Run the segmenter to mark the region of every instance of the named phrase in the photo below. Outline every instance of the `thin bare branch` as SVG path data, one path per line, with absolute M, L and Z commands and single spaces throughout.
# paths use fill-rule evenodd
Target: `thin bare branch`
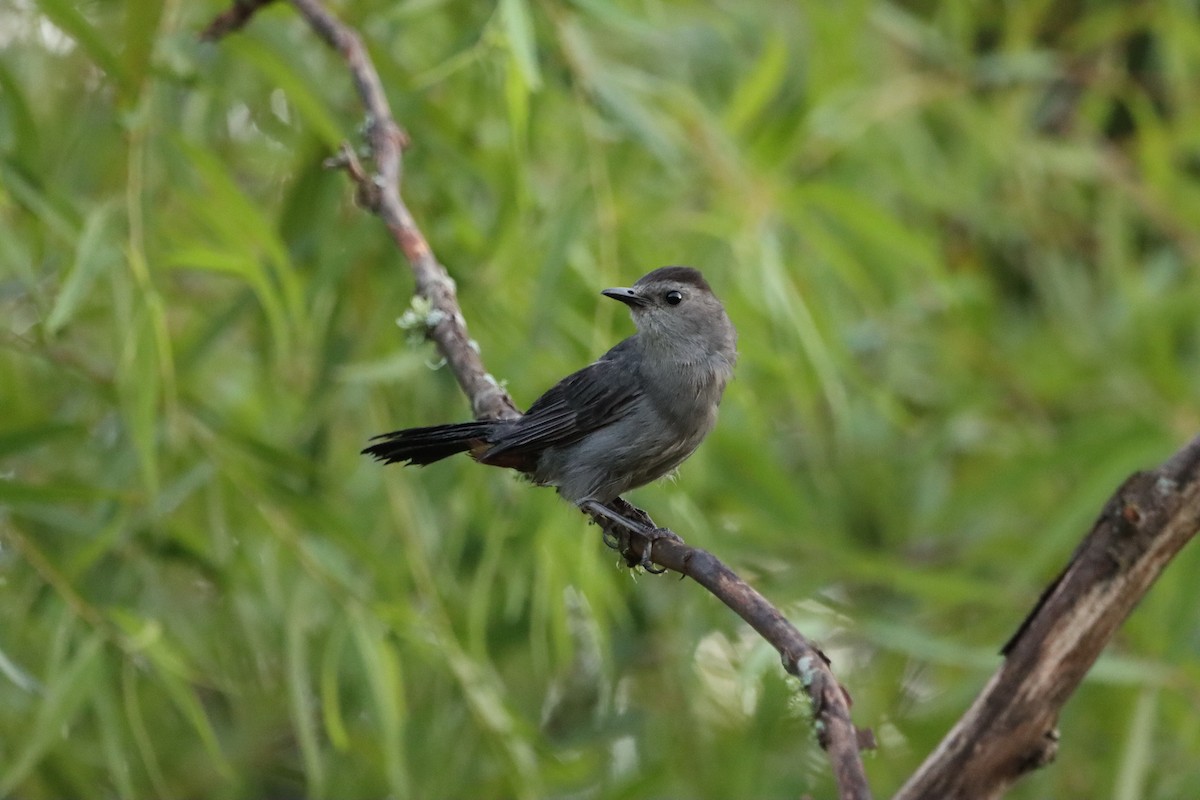
M 832 673 L 829 660 L 822 651 L 802 634 L 765 598 L 708 551 L 689 546 L 678 539 L 655 543 L 653 558 L 654 562 L 691 578 L 703 586 L 740 616 L 780 652 L 784 668 L 800 680 L 810 698 L 820 744 L 827 751 L 842 798 L 867 799 L 871 795 L 860 754 L 861 749 L 874 747 L 874 741 L 869 732 L 856 729 L 850 716 L 850 698 Z
M 367 112 L 365 134 L 375 169 L 374 176 L 360 171 L 358 175 L 359 199 L 370 198 L 370 209 L 382 219 L 408 261 L 415 279 L 415 292 L 430 303 L 427 332 L 437 345 L 470 402 L 476 418 L 511 418 L 519 414 L 509 395 L 485 369 L 459 307 L 454 282 L 435 256 L 400 194 L 402 152 L 409 139 L 394 119 L 382 83 L 359 36 L 315 0 L 292 0 L 292 4 L 322 39 L 344 58 Z
M 629 540 L 622 553 L 630 566 L 641 563 L 646 555 L 655 564 L 693 579 L 734 611 L 780 653 L 784 669 L 799 679 L 810 699 L 819 742 L 828 754 L 841 797 L 865 800 L 872 797 L 859 751 L 876 747 L 873 733 L 853 726 L 850 713 L 851 697 L 835 678 L 826 655 L 766 599 L 711 553 L 688 545 L 671 530 L 657 527 L 646 512 L 619 498 L 609 506 L 619 515 L 648 528 L 657 529 L 654 540 L 602 516 L 591 516 L 613 541 Z

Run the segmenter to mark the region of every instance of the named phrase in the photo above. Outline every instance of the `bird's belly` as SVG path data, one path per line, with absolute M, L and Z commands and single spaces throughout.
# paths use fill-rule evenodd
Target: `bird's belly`
M 649 425 L 644 417 L 633 421 L 625 419 L 591 433 L 581 440 L 565 447 L 548 449 L 541 456 L 534 479 L 541 483 L 556 486 L 563 497 L 576 504 L 586 499 L 608 502 L 626 491 L 644 485 L 670 473 L 691 455 L 711 429 L 716 416 L 714 408 L 712 413 L 701 413 L 698 424 L 690 424 L 685 431 L 661 418 Z

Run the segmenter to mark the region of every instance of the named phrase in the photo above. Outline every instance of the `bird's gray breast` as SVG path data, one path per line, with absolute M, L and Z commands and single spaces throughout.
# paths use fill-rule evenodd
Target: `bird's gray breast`
M 637 376 L 642 389 L 641 395 L 614 421 L 569 445 L 547 449 L 540 458 L 535 480 L 557 486 L 563 498 L 575 503 L 590 499 L 606 502 L 629 490 L 653 481 L 673 471 L 696 449 L 715 424 L 717 408 L 727 376 L 719 371 L 690 365 L 660 364 Z

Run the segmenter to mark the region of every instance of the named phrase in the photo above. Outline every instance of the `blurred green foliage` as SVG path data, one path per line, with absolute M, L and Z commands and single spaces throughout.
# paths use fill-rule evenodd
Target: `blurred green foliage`
M 461 458 L 423 470 L 382 469 L 357 454 L 366 437 L 386 429 L 466 418 L 469 409 L 429 344 L 410 345 L 393 323 L 409 304 L 412 281 L 379 222 L 353 207 L 346 179 L 320 163 L 362 120 L 345 68 L 282 3 L 218 46 L 196 40 L 221 3 L 20 0 L 0 10 L 0 797 L 58 798 L 832 797 L 833 787 L 795 691 L 769 648 L 694 584 L 628 575 L 582 519 L 552 494 Z M 746 576 L 825 645 L 881 746 L 867 764 L 880 797 L 895 789 L 944 734 L 998 663 L 997 651 L 1127 473 L 1159 462 L 1200 428 L 1200 24 L 1188 2 L 699 2 L 363 0 L 338 8 L 364 35 L 411 139 L 403 191 L 439 256 L 458 281 L 463 308 L 489 367 L 523 404 L 632 330 L 624 310 L 596 295 L 667 262 L 701 266 L 739 324 L 742 358 L 717 431 L 672 483 L 642 489 L 632 499 Z M 1187 551 L 1166 573 L 1064 713 L 1059 762 L 1023 781 L 1013 797 L 1180 798 L 1200 786 L 1200 555 Z

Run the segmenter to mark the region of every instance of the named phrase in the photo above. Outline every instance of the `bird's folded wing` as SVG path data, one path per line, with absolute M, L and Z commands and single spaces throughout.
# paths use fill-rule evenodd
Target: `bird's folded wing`
M 539 451 L 545 447 L 568 444 L 619 419 L 626 408 L 641 397 L 635 370 L 629 360 L 617 361 L 609 358 L 611 353 L 583 369 L 566 377 L 540 397 L 521 418 L 478 459 L 485 463 L 495 463 L 502 456 L 517 454 L 523 451 Z

